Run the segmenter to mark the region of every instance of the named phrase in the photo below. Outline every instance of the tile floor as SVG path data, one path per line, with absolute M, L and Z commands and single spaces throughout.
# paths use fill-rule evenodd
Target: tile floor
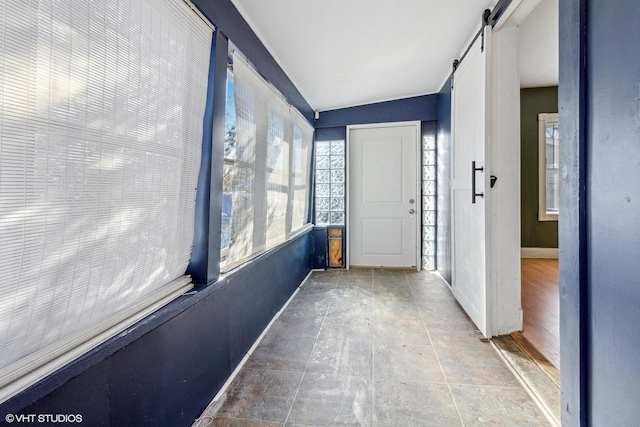
M 547 420 L 507 368 L 494 349 L 480 334 L 456 302 L 446 284 L 434 274 L 424 272 L 371 270 L 332 270 L 313 273 L 272 326 L 220 400 L 211 404 L 193 426 L 329 426 L 350 425 L 375 426 L 549 426 Z

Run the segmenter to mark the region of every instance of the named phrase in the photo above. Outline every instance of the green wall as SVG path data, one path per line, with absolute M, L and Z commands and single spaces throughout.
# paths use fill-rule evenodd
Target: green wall
M 538 127 L 537 114 L 542 113 L 558 113 L 558 86 L 552 87 L 521 89 L 521 96 L 521 247 L 558 248 L 558 221 L 538 221 Z

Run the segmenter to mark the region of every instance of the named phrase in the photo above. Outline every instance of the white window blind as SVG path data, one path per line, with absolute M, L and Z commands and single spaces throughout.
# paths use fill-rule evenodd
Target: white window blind
M 212 30 L 183 0 L 0 1 L 0 263 L 0 403 L 102 341 L 107 339 L 189 288 L 190 278 L 184 277 L 193 243 L 195 191 L 200 160 Z
M 227 271 L 262 252 L 285 241 L 308 223 L 310 162 L 313 127 L 270 86 L 257 73 L 241 56 L 235 53 L 233 57 L 233 83 L 235 123 L 234 141 L 227 141 L 229 147 L 233 147 L 234 158 L 227 173 L 227 191 L 231 193 L 231 217 L 230 221 L 231 237 L 228 247 L 223 256 L 222 271 Z

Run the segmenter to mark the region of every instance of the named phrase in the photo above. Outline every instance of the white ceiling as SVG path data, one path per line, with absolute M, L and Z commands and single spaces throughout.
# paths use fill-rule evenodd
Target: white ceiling
M 459 56 L 480 26 L 482 11 L 492 6 L 498 0 L 239 0 L 231 0 L 239 11 L 314 110 L 321 111 L 438 92 L 451 72 L 453 58 Z M 541 0 L 555 2 L 559 0 Z
M 520 78 L 521 88 L 552 86 L 558 85 L 559 71 L 559 42 L 558 38 L 559 10 L 558 0 L 542 0 L 519 27 L 519 55 Z

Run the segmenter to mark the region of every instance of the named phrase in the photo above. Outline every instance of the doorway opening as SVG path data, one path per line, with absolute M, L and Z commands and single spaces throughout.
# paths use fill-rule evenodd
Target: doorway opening
M 541 0 L 519 26 L 520 111 L 521 151 L 520 164 L 521 194 L 521 301 L 523 312 L 523 331 L 511 335 L 539 364 L 559 386 L 559 345 L 558 228 L 558 170 L 557 151 L 559 139 L 557 118 L 558 104 L 558 0 Z

